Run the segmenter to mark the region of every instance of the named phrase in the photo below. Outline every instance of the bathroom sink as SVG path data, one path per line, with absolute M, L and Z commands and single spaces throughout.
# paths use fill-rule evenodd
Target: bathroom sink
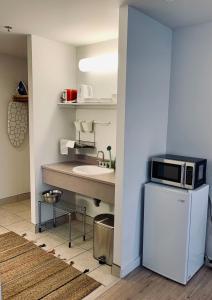
M 78 166 L 73 168 L 73 172 L 77 174 L 84 175 L 100 175 L 113 173 L 115 171 L 112 169 L 107 168 L 103 168 L 93 165 L 81 165 L 83 166 Z

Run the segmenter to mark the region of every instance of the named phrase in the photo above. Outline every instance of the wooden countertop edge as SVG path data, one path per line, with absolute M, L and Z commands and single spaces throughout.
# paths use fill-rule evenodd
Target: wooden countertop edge
M 62 170 L 58 168 L 57 170 L 56 165 L 63 164 L 67 164 L 71 166 L 72 165 L 73 167 L 81 165 L 86 165 L 85 163 L 73 162 L 57 162 L 59 163 L 55 163 L 44 165 L 42 165 L 41 168 L 44 169 L 60 173 L 72 176 L 89 180 L 105 184 L 113 186 L 115 186 L 115 173 L 113 174 L 114 176 L 114 182 L 106 179 L 104 178 L 98 178 L 106 175 L 98 175 L 88 176 L 74 173 L 72 170 L 68 171 Z

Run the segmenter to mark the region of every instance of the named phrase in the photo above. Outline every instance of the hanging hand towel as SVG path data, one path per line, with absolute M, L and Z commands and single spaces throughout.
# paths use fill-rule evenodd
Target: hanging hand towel
M 60 142 L 60 154 L 63 155 L 68 155 L 68 148 L 74 148 L 75 146 L 75 141 L 65 139 L 61 139 Z
M 60 154 L 63 155 L 68 155 L 68 149 L 66 145 L 68 141 L 69 140 L 63 139 L 61 139 L 60 142 Z

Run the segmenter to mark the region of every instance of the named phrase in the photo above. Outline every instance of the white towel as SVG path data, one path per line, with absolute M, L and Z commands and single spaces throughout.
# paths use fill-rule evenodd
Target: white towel
M 66 145 L 67 148 L 72 148 L 73 149 L 75 145 L 75 141 L 71 140 L 68 140 L 67 144 Z
M 89 133 L 93 132 L 93 127 L 94 121 L 82 121 L 82 127 L 84 132 L 89 132 Z
M 68 141 L 69 140 L 63 139 L 61 139 L 60 142 L 60 154 L 64 155 L 68 155 L 68 147 L 67 149 L 66 145 Z
M 68 148 L 74 148 L 75 144 L 75 141 L 65 139 L 61 139 L 60 142 L 60 154 L 63 155 L 68 155 Z

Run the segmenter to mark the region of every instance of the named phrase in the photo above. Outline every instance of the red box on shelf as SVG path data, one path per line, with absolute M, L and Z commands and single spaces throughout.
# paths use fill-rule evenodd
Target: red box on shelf
M 75 89 L 65 89 L 63 92 L 63 99 L 66 101 L 70 101 L 72 102 L 76 100 L 77 98 L 77 90 Z

